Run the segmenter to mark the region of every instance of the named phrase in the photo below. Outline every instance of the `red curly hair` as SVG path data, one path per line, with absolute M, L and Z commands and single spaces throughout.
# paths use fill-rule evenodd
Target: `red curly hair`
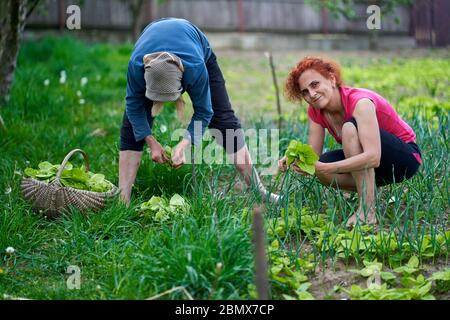
M 294 69 L 292 69 L 286 81 L 285 86 L 285 94 L 289 101 L 302 101 L 302 96 L 299 84 L 298 82 L 299 78 L 303 72 L 309 69 L 313 69 L 319 73 L 325 78 L 330 79 L 333 75 L 336 81 L 336 85 L 339 87 L 343 85 L 343 81 L 341 75 L 341 68 L 338 63 L 332 60 L 324 59 L 317 57 L 305 57 L 300 61 Z

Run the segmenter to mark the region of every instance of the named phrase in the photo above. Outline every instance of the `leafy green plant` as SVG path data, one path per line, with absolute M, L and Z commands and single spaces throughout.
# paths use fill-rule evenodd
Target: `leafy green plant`
M 383 264 L 379 262 L 378 263 L 376 258 L 373 262 L 364 260 L 363 262 L 365 266 L 366 267 L 360 270 L 351 270 L 349 271 L 355 272 L 359 274 L 364 277 L 374 278 L 379 277 L 384 280 L 387 281 L 393 280 L 396 278 L 394 274 L 390 272 L 382 271 L 383 265 Z
M 315 153 L 310 145 L 304 144 L 299 141 L 295 140 L 291 140 L 285 153 L 287 160 L 288 165 L 290 165 L 295 162 L 296 162 L 301 169 L 311 175 L 315 174 L 315 162 L 320 159 L 316 153 Z
M 292 262 L 287 253 L 279 250 L 279 242 L 275 239 L 269 247 L 269 253 L 271 257 L 271 266 L 270 271 L 275 295 L 278 291 L 285 292 L 289 292 L 290 295 L 283 293 L 281 296 L 288 300 L 312 300 L 315 298 L 306 290 L 312 285 L 308 282 L 308 278 L 302 270 Z M 292 296 L 294 293 L 296 297 Z M 304 259 L 303 264 L 306 262 Z
M 173 166 L 172 159 L 172 151 L 173 153 L 172 147 L 171 147 L 167 145 L 167 146 L 164 147 L 164 152 L 167 158 L 168 158 L 168 162 L 169 166 Z
M 310 282 L 305 282 L 300 285 L 295 292 L 297 296 L 296 298 L 291 296 L 292 295 L 283 294 L 283 297 L 287 300 L 313 300 L 315 299 L 313 295 L 307 291 L 311 284 Z
M 431 277 L 429 278 L 431 281 L 435 281 L 436 287 L 436 291 L 439 292 L 449 292 L 450 290 L 450 270 L 448 267 L 446 270 L 433 273 Z
M 394 269 L 395 272 L 400 273 L 412 274 L 418 271 L 419 271 L 419 260 L 416 256 L 412 256 L 409 260 L 407 264 Z
M 174 194 L 169 201 L 163 197 L 154 196 L 148 201 L 141 204 L 137 211 L 145 217 L 149 218 L 154 221 L 159 222 L 166 222 L 180 215 L 186 214 L 189 210 L 189 204 L 183 197 L 178 194 Z
M 86 190 L 96 192 L 108 192 L 113 188 L 113 184 L 110 181 L 106 180 L 104 174 L 95 174 L 91 172 L 87 172 L 84 166 L 79 167 L 75 167 L 68 161 L 61 175 L 61 180 L 62 185 L 82 190 Z M 58 171 L 61 165 L 54 165 L 47 161 L 45 161 L 38 164 L 38 169 L 34 169 L 29 167 L 24 170 L 25 175 L 32 178 L 49 183 L 55 180 Z

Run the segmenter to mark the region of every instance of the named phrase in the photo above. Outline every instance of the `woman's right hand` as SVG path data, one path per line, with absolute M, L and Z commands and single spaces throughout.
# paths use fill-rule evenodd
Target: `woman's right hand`
M 287 157 L 285 156 L 279 160 L 278 163 L 278 169 L 282 172 L 286 171 L 287 169 Z
M 146 137 L 146 141 L 151 151 L 151 154 L 152 160 L 158 163 L 163 164 L 167 162 L 169 160 L 165 154 L 164 149 L 161 145 L 153 136 Z
M 303 176 L 309 176 L 308 172 L 303 171 L 298 165 L 296 160 L 292 165 L 293 166 L 291 166 L 294 172 Z
M 279 160 L 278 163 L 278 167 L 280 171 L 284 172 L 286 171 L 288 166 L 287 163 L 287 157 L 285 156 Z M 291 165 L 292 170 L 298 174 L 305 176 L 308 176 L 309 174 L 302 170 L 298 165 L 296 161 Z

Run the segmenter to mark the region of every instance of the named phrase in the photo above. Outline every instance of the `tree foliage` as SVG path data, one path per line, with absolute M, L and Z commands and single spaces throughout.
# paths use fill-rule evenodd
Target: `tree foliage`
M 305 2 L 309 5 L 316 9 L 325 8 L 329 11 L 333 18 L 338 19 L 339 17 L 343 17 L 351 21 L 359 18 L 356 9 L 359 5 L 363 5 L 367 6 L 371 5 L 375 5 L 379 6 L 382 13 L 385 14 L 389 14 L 393 12 L 395 8 L 404 5 L 409 5 L 413 4 L 417 0 L 319 0 L 321 1 L 313 0 L 306 0 Z

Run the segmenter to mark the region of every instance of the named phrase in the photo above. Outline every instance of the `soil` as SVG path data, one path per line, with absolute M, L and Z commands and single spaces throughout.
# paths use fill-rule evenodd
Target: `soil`
M 308 281 L 312 284 L 308 291 L 318 300 L 330 299 L 337 300 L 347 300 L 349 299 L 348 295 L 342 292 L 335 293 L 333 289 L 336 286 L 340 286 L 349 289 L 354 284 L 361 286 L 362 288 L 366 288 L 367 284 L 367 279 L 355 273 L 348 271 L 352 269 L 361 269 L 362 267 L 355 264 L 346 265 L 341 260 L 334 263 L 328 263 L 317 269 L 314 275 L 310 275 Z M 421 272 L 426 278 L 431 276 L 435 272 L 442 271 L 447 268 L 449 268 L 449 262 L 442 258 L 433 263 L 421 265 L 425 270 Z M 433 294 L 437 300 L 450 300 L 450 292 L 446 292 L 442 293 L 433 293 Z M 383 267 L 383 271 L 393 272 L 393 270 L 389 268 Z

